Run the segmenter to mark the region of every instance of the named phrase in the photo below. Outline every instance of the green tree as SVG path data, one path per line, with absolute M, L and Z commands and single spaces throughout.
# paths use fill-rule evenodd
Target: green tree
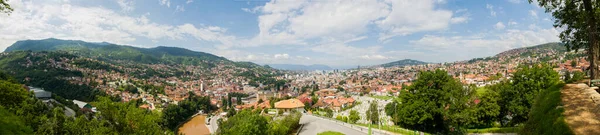
M 356 123 L 359 119 L 360 121 L 360 116 L 358 112 L 355 110 L 351 110 L 349 115 L 349 119 L 350 123 Z
M 28 97 L 29 93 L 22 87 L 22 85 L 11 82 L 4 80 L 0 80 L 0 98 L 0 106 L 4 106 L 9 108 L 16 107 L 26 100 L 31 97 Z
M 368 109 L 367 111 L 366 109 L 367 120 L 368 120 L 373 124 L 377 124 L 379 121 L 379 115 L 378 104 L 375 100 L 375 102 L 371 103 Z
M 568 81 L 571 82 L 576 82 L 581 80 L 584 79 L 585 74 L 582 72 L 576 71 L 573 73 L 573 77 Z
M 600 25 L 596 18 L 600 13 L 600 8 L 598 1 L 586 0 L 536 0 L 540 7 L 544 7 L 546 11 L 551 13 L 555 19 L 554 27 L 564 29 L 559 36 L 568 49 L 575 50 L 582 48 L 586 49 L 588 53 L 588 58 L 590 61 L 590 73 L 591 79 L 596 79 L 600 77 L 600 71 L 598 68 L 598 59 L 600 52 L 600 46 L 598 43 L 598 32 L 597 25 Z M 531 4 L 533 0 L 528 0 Z
M 280 135 L 289 134 L 294 130 L 292 129 L 297 129 L 300 125 L 299 126 L 299 121 L 301 117 L 301 114 L 297 112 L 295 113 L 290 113 L 292 114 L 286 116 L 279 120 L 274 120 L 270 122 L 269 123 L 268 135 Z
M 479 103 L 476 103 L 474 107 L 468 110 L 471 111 L 470 120 L 468 125 L 470 125 L 469 128 L 485 128 L 492 127 L 494 123 L 494 122 L 498 121 L 498 117 L 500 114 L 500 107 L 498 104 L 498 100 L 500 99 L 500 95 L 495 91 L 488 91 L 484 93 L 476 100 L 479 100 Z
M 5 3 L 9 0 L 0 0 L 0 12 L 2 12 L 10 14 L 14 9 L 12 8 L 11 7 L 8 3 Z
M 535 64 L 533 65 L 529 65 L 521 66 L 513 75 L 512 82 L 507 81 L 503 81 L 495 85 L 489 86 L 489 91 L 493 91 L 498 92 L 499 96 L 498 104 L 501 110 L 498 116 L 501 121 L 503 126 L 511 126 L 525 122 L 528 118 L 529 111 L 533 104 L 535 98 L 539 92 L 552 86 L 559 82 L 558 73 L 554 71 L 551 67 L 545 64 Z
M 160 124 L 162 121 L 160 114 L 156 113 L 143 109 L 139 108 L 136 103 L 129 102 L 125 103 L 117 102 L 113 102 L 110 98 L 106 97 L 100 97 L 98 101 L 93 103 L 101 113 L 98 114 L 100 118 L 107 120 L 111 125 L 115 125 L 115 128 L 118 133 L 125 134 L 161 134 L 165 132 L 165 131 Z
M 27 126 L 22 118 L 10 112 L 4 108 L 5 107 L 0 106 L 0 126 L 0 134 L 33 134 L 33 130 L 28 126 Z
M 263 117 L 258 114 L 252 112 L 247 110 L 242 110 L 241 112 L 231 117 L 226 121 L 225 121 L 221 124 L 219 124 L 219 127 L 217 133 L 223 135 L 263 135 L 267 134 L 269 129 L 267 120 Z
M 174 131 L 176 130 L 177 126 L 185 122 L 189 118 L 200 111 L 201 110 L 207 113 L 213 110 L 216 110 L 216 107 L 211 105 L 210 98 L 211 97 L 201 96 L 192 96 L 188 98 L 187 99 L 180 102 L 176 105 L 170 105 L 166 108 L 163 111 L 162 117 L 163 125 L 168 128 Z
M 452 128 L 455 131 L 462 131 L 464 124 L 465 126 L 469 119 L 468 111 L 463 111 L 468 108 L 468 104 L 472 99 L 474 92 L 473 87 L 464 87 L 460 82 L 449 75 L 446 71 L 440 70 L 433 71 L 423 71 L 418 74 L 418 78 L 412 85 L 407 88 L 407 92 L 400 95 L 400 101 L 406 101 L 399 104 L 397 110 L 394 120 L 397 124 L 407 128 L 428 132 L 441 133 L 449 134 Z M 457 134 L 461 132 L 453 132 Z

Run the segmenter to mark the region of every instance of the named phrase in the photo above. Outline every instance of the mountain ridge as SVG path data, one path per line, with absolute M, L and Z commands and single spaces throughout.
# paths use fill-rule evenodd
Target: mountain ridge
M 120 60 L 130 60 L 145 63 L 170 63 L 193 64 L 197 64 L 203 61 L 226 62 L 232 62 L 226 58 L 203 52 L 190 50 L 185 48 L 175 47 L 159 46 L 152 48 L 144 48 L 125 45 L 121 45 L 104 42 L 97 43 L 81 41 L 82 40 L 65 40 L 53 38 L 47 38 L 49 39 L 35 40 L 23 40 L 15 42 L 14 44 L 6 48 L 4 52 L 25 51 L 32 51 L 36 52 L 45 51 L 65 51 L 81 55 L 92 56 L 105 57 Z
M 399 67 L 403 66 L 407 66 L 418 65 L 428 64 L 428 62 L 418 61 L 420 60 L 407 59 L 403 59 L 401 60 L 395 61 L 378 65 L 376 66 L 385 67 L 394 67 L 399 66 Z

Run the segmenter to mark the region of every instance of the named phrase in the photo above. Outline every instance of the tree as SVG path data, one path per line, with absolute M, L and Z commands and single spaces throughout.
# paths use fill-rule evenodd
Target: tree
M 370 120 L 372 124 L 377 124 L 379 121 L 379 112 L 377 104 L 379 104 L 376 101 L 372 103 L 371 103 L 368 110 L 366 110 L 367 120 Z
M 500 107 L 498 104 L 498 100 L 500 99 L 499 94 L 495 91 L 488 91 L 484 93 L 477 99 L 473 102 L 478 102 L 479 103 L 474 103 L 475 105 L 474 107 L 469 110 L 472 114 L 470 115 L 471 121 L 469 121 L 470 128 L 485 128 L 492 127 L 494 122 L 498 121 L 498 117 L 500 113 Z
M 396 109 L 395 107 L 399 104 L 395 101 L 394 101 L 392 102 L 391 102 L 385 105 L 387 106 L 384 107 L 384 111 L 386 112 L 386 115 L 391 116 L 395 115 Z
M 0 0 L 0 12 L 2 12 L 10 14 L 14 9 L 12 8 L 11 7 L 8 3 L 5 3 L 9 0 Z
M 428 132 L 448 134 L 454 127 L 455 131 L 462 131 L 462 126 L 466 125 L 469 117 L 467 111 L 464 111 L 474 95 L 474 91 L 472 87 L 465 87 L 457 80 L 451 76 L 445 71 L 439 69 L 434 71 L 423 71 L 418 74 L 418 78 L 412 85 L 407 88 L 407 92 L 400 95 L 400 101 L 405 101 L 397 105 L 396 114 L 393 119 L 397 124 L 407 128 Z
M 228 105 L 227 99 L 223 97 L 221 98 L 222 100 L 222 105 L 221 106 L 223 109 L 227 109 Z
M 0 134 L 33 134 L 33 130 L 25 124 L 24 120 L 20 117 L 13 114 L 5 109 L 4 107 L 0 106 L 0 126 Z
M 218 133 L 218 134 L 225 135 L 265 135 L 269 129 L 267 119 L 266 119 L 258 114 L 252 112 L 248 110 L 242 110 L 241 112 L 231 117 L 226 121 L 222 122 L 222 124 L 219 124 Z
M 237 105 L 241 105 L 242 103 L 242 101 L 241 96 L 237 96 L 236 99 L 236 103 Z
M 533 104 L 535 98 L 540 91 L 547 89 L 559 82 L 558 73 L 554 71 L 551 67 L 545 64 L 536 64 L 530 65 L 521 66 L 513 75 L 512 82 L 507 81 L 503 81 L 495 85 L 489 86 L 489 91 L 496 91 L 499 95 L 498 105 L 500 106 L 500 115 L 497 116 L 501 119 L 503 126 L 511 126 L 525 122 L 528 118 L 528 115 Z
M 351 110 L 349 115 L 349 119 L 350 123 L 356 123 L 359 119 L 360 121 L 360 116 L 358 112 L 355 110 Z
M 555 20 L 554 27 L 564 29 L 559 36 L 562 42 L 566 45 L 569 50 L 576 50 L 584 47 L 588 53 L 588 58 L 590 61 L 590 75 L 591 79 L 598 79 L 600 76 L 600 71 L 598 68 L 598 58 L 600 54 L 600 46 L 597 41 L 598 37 L 597 26 L 599 23 L 596 17 L 600 13 L 598 1 L 586 0 L 537 0 L 539 5 L 540 6 L 545 8 L 547 12 L 551 12 Z M 533 0 L 528 0 L 531 4 Z
M 329 109 L 330 108 L 325 108 L 326 116 L 327 117 L 332 118 L 333 116 L 333 110 Z
M 164 126 L 174 131 L 177 131 L 177 126 L 185 122 L 192 116 L 197 113 L 201 110 L 206 113 L 216 109 L 216 107 L 212 105 L 210 101 L 210 97 L 206 96 L 192 96 L 180 102 L 176 105 L 170 105 L 163 110 L 162 118 Z
M 100 97 L 98 101 L 93 103 L 101 113 L 97 116 L 108 121 L 111 125 L 115 125 L 116 131 L 122 134 L 162 134 L 165 130 L 160 124 L 163 120 L 158 113 L 154 113 L 144 109 L 139 108 L 135 103 L 129 102 L 125 103 L 119 102 L 113 102 L 110 98 L 106 97 Z

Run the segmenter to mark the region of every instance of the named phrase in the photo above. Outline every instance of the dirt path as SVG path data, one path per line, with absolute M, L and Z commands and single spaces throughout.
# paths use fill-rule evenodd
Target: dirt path
M 562 102 L 564 106 L 565 111 L 564 113 L 566 122 L 576 135 L 600 135 L 600 107 L 591 100 L 589 95 L 584 93 L 584 90 L 590 88 L 584 84 L 567 84 L 561 91 L 561 96 Z

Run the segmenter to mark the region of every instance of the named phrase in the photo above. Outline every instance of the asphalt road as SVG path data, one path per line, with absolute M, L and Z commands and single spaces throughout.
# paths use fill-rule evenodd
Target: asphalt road
M 217 121 L 220 117 L 219 115 L 215 115 L 217 116 L 213 116 L 210 120 L 209 123 L 210 124 L 206 126 L 208 127 L 211 134 L 213 134 L 217 131 L 218 127 Z
M 342 133 L 348 135 L 364 135 L 367 133 L 361 132 L 356 130 L 339 124 L 329 120 L 325 120 L 321 118 L 309 115 L 303 115 L 301 118 L 299 123 L 304 125 L 299 134 L 302 135 L 315 135 L 322 132 L 329 131 L 334 131 Z

